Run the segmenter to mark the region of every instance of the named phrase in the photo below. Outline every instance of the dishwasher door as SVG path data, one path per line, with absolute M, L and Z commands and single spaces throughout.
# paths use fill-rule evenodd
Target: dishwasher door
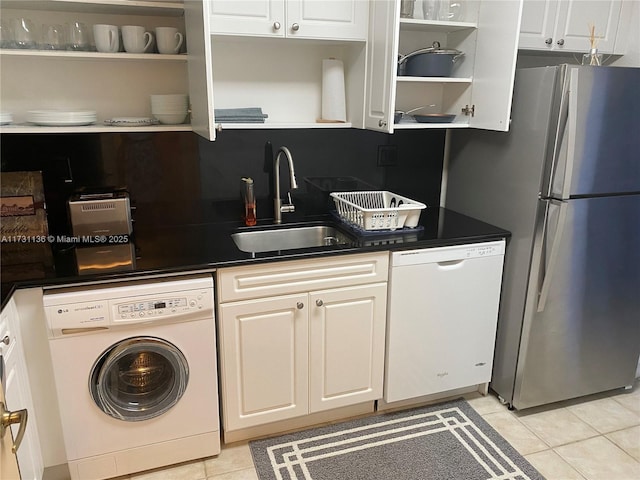
M 505 246 L 503 241 L 394 252 L 391 256 L 389 288 L 384 400 L 388 403 L 490 382 L 491 376 Z

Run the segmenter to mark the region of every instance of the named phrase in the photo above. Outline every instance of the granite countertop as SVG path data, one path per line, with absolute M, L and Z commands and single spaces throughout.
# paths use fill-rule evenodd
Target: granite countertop
M 258 253 L 241 252 L 230 237 L 232 233 L 243 227 L 239 221 L 210 222 L 208 218 L 181 218 L 182 222 L 169 221 L 165 215 L 137 219 L 131 241 L 119 244 L 78 245 L 73 243 L 57 242 L 52 244 L 22 245 L 21 258 L 30 258 L 28 262 L 21 263 L 12 261 L 6 250 L 9 245 L 3 244 L 2 269 L 2 306 L 6 302 L 15 288 L 40 287 L 124 279 L 159 274 L 181 273 L 212 270 L 226 266 L 370 251 L 424 248 L 495 240 L 511 237 L 508 231 L 447 209 L 429 207 L 421 213 L 419 226 L 412 232 L 354 237 L 352 242 L 346 245 L 335 245 L 312 248 Z M 330 222 L 338 224 L 332 215 L 284 214 L 283 225 L 293 226 L 302 222 Z M 107 249 L 118 253 L 103 261 L 101 256 Z M 258 227 L 272 224 L 268 219 L 258 222 Z M 29 255 L 29 248 L 34 249 L 34 255 Z

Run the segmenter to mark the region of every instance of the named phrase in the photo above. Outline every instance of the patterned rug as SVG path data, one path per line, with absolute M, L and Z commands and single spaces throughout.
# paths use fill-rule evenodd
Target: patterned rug
M 544 480 L 540 474 L 463 399 L 430 406 L 374 416 L 294 433 L 250 442 L 253 459 L 260 480 L 483 480 L 492 479 L 509 480 Z

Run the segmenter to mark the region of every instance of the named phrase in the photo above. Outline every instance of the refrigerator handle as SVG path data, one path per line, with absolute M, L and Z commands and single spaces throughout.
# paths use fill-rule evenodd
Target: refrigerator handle
M 553 272 L 558 259 L 558 254 L 564 230 L 568 205 L 566 202 L 559 202 L 559 207 L 557 225 L 551 244 L 551 248 L 546 265 L 544 276 L 539 293 L 537 311 L 541 312 L 544 310 L 548 296 Z M 548 234 L 551 230 L 549 224 L 552 218 L 551 211 L 547 216 L 545 228 L 546 232 L 544 242 L 546 247 Z M 551 200 L 549 203 L 549 211 L 556 202 Z
M 569 77 L 569 89 L 567 95 L 567 109 L 565 121 L 567 128 L 566 139 L 567 143 L 566 152 L 566 160 L 562 193 L 562 199 L 568 199 L 571 193 L 571 185 L 575 156 L 575 148 L 577 135 L 578 83 L 578 76 L 579 70 L 571 67 Z
M 562 96 L 562 101 L 560 107 L 560 112 L 553 147 L 553 153 L 548 190 L 546 195 L 554 197 L 568 198 L 571 193 L 571 179 L 573 172 L 573 167 L 575 154 L 576 134 L 576 124 L 575 119 L 578 113 L 578 105 L 576 92 L 578 88 L 578 69 L 569 69 L 569 79 Z M 564 153 L 564 162 L 561 161 L 561 157 Z M 555 178 L 559 175 L 563 176 L 560 178 Z

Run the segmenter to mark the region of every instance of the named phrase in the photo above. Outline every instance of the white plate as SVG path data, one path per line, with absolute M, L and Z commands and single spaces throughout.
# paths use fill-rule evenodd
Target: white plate
M 63 118 L 67 119 L 71 117 L 73 118 L 96 117 L 97 111 L 72 111 L 50 110 L 35 110 L 33 111 L 27 111 L 28 116 L 33 117 Z
M 156 119 L 148 117 L 116 117 L 114 118 L 105 120 L 105 125 L 116 126 L 144 126 L 155 125 L 159 123 Z
M 66 121 L 62 120 L 49 120 L 29 119 L 28 123 L 44 126 L 78 126 L 94 124 L 96 121 L 95 119 L 79 120 L 70 120 Z

